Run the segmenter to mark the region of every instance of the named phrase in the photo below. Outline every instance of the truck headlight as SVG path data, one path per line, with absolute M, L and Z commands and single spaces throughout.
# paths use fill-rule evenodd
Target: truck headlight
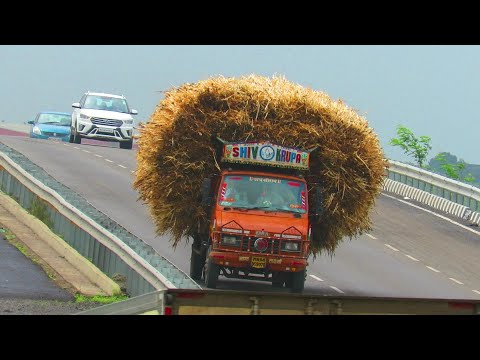
M 283 251 L 299 251 L 300 243 L 298 242 L 283 242 L 282 247 Z
M 85 114 L 80 114 L 80 119 L 86 120 L 90 120 L 90 116 L 84 115 Z
M 40 127 L 34 126 L 32 130 L 33 133 L 39 135 L 41 135 L 42 134 L 40 129 L 38 128 Z
M 239 247 L 241 244 L 241 239 L 235 236 L 231 235 L 222 235 L 222 244 L 224 245 L 231 246 L 235 246 Z
M 124 120 L 124 123 L 127 124 L 132 124 L 133 122 L 133 120 Z

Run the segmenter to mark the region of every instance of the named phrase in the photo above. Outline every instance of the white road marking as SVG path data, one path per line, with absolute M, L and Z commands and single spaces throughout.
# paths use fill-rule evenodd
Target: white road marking
M 471 290 L 474 292 L 480 295 L 480 291 L 476 290 Z
M 406 254 L 404 255 L 414 261 L 419 261 L 419 260 L 409 255 Z
M 322 281 L 325 281 L 320 278 L 314 275 L 309 275 L 309 276 L 318 281 L 324 282 Z
M 435 272 L 439 273 L 440 271 L 432 267 L 428 266 L 426 266 L 427 268 Z
M 463 283 L 453 278 L 448 278 L 451 280 L 457 283 L 458 284 L 463 285 Z
M 104 160 L 108 162 L 113 163 L 113 161 L 105 158 Z
M 101 158 L 104 156 L 96 154 L 94 155 Z
M 399 250 L 388 244 L 384 244 L 385 246 L 393 250 L 394 251 L 399 251 Z
M 344 293 L 344 292 L 337 288 L 333 286 L 331 286 L 329 287 L 340 293 Z
M 86 150 L 82 150 L 83 152 L 90 153 L 90 151 Z
M 394 199 L 411 206 L 429 213 L 433 215 L 443 219 L 461 227 L 469 231 L 478 235 L 480 235 L 480 232 L 476 231 L 471 228 L 456 222 L 446 217 L 429 210 L 425 209 L 421 207 L 410 203 L 399 199 L 389 195 L 382 193 L 381 194 L 383 195 L 390 198 Z
M 366 235 L 375 240 L 378 239 L 372 235 L 367 233 Z
M 71 146 L 68 144 L 64 144 L 66 143 L 62 144 L 65 146 Z
M 131 173 L 134 173 L 136 171 L 131 171 Z
M 118 166 L 126 169 L 126 167 L 120 164 L 117 164 Z
M 75 145 L 74 148 L 80 150 L 80 148 L 76 147 Z

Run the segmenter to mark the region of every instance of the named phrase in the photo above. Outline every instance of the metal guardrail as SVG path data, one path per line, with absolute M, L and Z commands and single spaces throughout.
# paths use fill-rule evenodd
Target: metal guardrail
M 123 301 L 80 312 L 75 315 L 138 315 L 142 314 L 163 315 L 169 314 L 174 315 L 362 315 L 384 314 L 407 315 L 480 315 L 480 300 L 415 298 L 372 297 L 366 296 L 326 296 L 322 294 L 300 294 L 239 291 L 169 289 L 154 292 Z
M 0 189 L 12 197 L 24 208 L 31 211 L 34 205 L 43 209 L 43 217 L 47 218 L 52 230 L 85 257 L 111 278 L 120 275 L 126 280 L 124 284 L 129 295 L 135 296 L 166 288 L 185 288 L 196 289 L 200 288 L 197 283 L 149 246 L 95 208 L 80 196 L 56 181 L 43 170 L 31 162 L 21 154 L 0 143 Z
M 105 305 L 77 313 L 74 315 L 138 315 L 148 313 L 158 315 L 164 315 L 164 296 L 166 289 L 157 291 L 137 296 L 133 298 L 110 304 Z
M 408 196 L 443 211 L 452 213 L 469 221 L 473 224 L 480 225 L 480 188 L 475 187 L 413 166 L 396 161 L 389 160 L 389 167 L 387 170 L 387 176 L 391 181 L 385 181 L 384 186 L 385 190 L 394 192 L 404 196 Z M 409 187 L 395 186 L 394 181 L 405 185 Z M 412 191 L 411 188 L 419 189 L 419 191 Z M 457 204 L 460 206 L 452 206 L 451 203 Z

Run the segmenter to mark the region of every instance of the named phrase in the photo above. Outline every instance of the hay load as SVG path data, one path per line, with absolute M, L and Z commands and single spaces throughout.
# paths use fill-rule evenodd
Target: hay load
M 212 137 L 218 136 L 226 141 L 270 141 L 281 145 L 303 149 L 319 148 L 311 157 L 308 183 L 322 183 L 324 212 L 312 225 L 312 238 L 311 251 L 315 256 L 323 251 L 332 254 L 341 240 L 346 237 L 353 238 L 371 229 L 370 211 L 380 191 L 387 165 L 377 135 L 369 126 L 367 120 L 340 100 L 335 101 L 326 94 L 295 84 L 280 76 L 266 77 L 252 75 L 239 78 L 214 77 L 192 84 L 185 84 L 167 91 L 148 121 L 139 129 L 137 161 L 134 184 L 139 193 L 139 199 L 148 205 L 158 235 L 170 233 L 173 248 L 184 238 L 193 235 L 199 228 L 206 229 L 207 215 L 201 205 L 200 191 L 203 179 L 212 174 L 220 174 L 220 169 Z

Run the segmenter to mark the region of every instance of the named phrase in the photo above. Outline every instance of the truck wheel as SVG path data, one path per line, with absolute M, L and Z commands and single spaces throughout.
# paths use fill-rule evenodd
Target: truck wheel
M 291 292 L 294 293 L 302 293 L 304 289 L 305 280 L 306 270 L 301 270 L 303 271 L 291 273 Z
M 124 141 L 120 142 L 120 148 L 123 149 L 132 149 L 133 145 L 133 141 L 132 139 L 128 141 Z
M 74 137 L 72 133 L 70 133 L 69 138 L 69 143 L 74 143 Z
M 214 289 L 217 287 L 217 283 L 219 275 L 220 269 L 218 265 L 213 263 L 213 262 L 210 257 L 209 259 L 208 257 L 207 264 L 205 274 L 205 283 L 208 288 L 210 288 Z
M 272 287 L 278 288 L 282 288 L 285 282 L 285 279 L 287 274 L 281 272 L 277 272 L 273 274 L 272 281 Z
M 194 250 L 196 244 L 192 244 L 192 248 L 190 266 L 190 277 L 194 280 L 201 280 L 205 260 L 204 256 L 203 256 L 199 254 Z
M 272 287 L 278 288 L 282 288 L 284 283 L 284 281 L 272 281 Z

